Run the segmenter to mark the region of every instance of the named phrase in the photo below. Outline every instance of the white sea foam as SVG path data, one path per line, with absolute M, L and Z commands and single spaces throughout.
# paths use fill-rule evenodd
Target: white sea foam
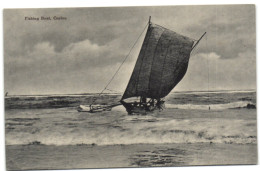
M 192 104 L 165 104 L 166 108 L 170 108 L 183 109 L 189 109 L 206 110 L 221 110 L 225 109 L 242 108 L 247 107 L 248 104 L 253 105 L 255 105 L 252 102 L 248 101 L 239 101 L 235 102 L 222 104 L 204 104 L 200 105 Z
M 169 94 L 173 94 L 176 93 L 181 94 L 216 94 L 223 93 L 227 94 L 232 93 L 252 93 L 257 91 L 255 90 L 220 90 L 218 91 L 180 91 L 174 92 L 174 91 Z
M 170 119 L 172 120 L 165 119 L 157 120 L 156 117 L 149 116 L 145 116 L 141 118 L 133 116 L 127 116 L 122 122 L 121 124 L 96 126 L 92 128 L 86 128 L 84 123 L 83 125 L 78 124 L 76 128 L 72 128 L 55 126 L 48 128 L 49 127 L 44 127 L 32 134 L 32 132 L 11 132 L 6 135 L 6 145 L 23 144 L 31 144 L 34 142 L 39 142 L 46 145 L 69 145 L 92 144 L 103 145 L 134 144 L 141 144 L 148 143 L 146 144 L 169 143 L 234 143 L 241 144 L 256 143 L 256 138 L 254 126 L 248 128 L 248 125 L 255 125 L 256 121 L 233 120 L 211 119 L 190 120 L 186 119 L 181 120 L 177 119 Z
M 125 111 L 126 113 L 126 110 L 123 105 L 119 105 L 117 106 L 112 108 L 112 111 L 121 111 L 121 112 Z

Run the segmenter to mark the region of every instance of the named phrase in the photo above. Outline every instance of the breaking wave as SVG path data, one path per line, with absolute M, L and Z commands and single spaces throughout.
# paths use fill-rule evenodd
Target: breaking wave
M 230 110 L 233 109 L 247 108 L 252 109 L 256 108 L 255 97 L 255 93 L 213 94 L 205 95 L 196 93 L 191 95 L 187 94 L 175 94 L 167 99 L 166 110 L 155 112 L 150 115 L 140 116 L 133 116 L 127 115 L 126 109 L 122 106 L 113 107 L 112 111 L 95 114 L 77 112 L 74 107 L 81 104 L 89 104 L 92 98 L 87 96 L 71 97 L 32 97 L 20 98 L 14 97 L 5 99 L 5 108 L 14 110 L 6 110 L 5 129 L 6 133 L 5 137 L 6 145 L 84 145 L 91 146 L 95 145 L 148 144 L 183 143 L 212 143 L 245 144 L 257 144 L 256 123 L 256 110 Z M 117 102 L 121 96 L 103 96 L 96 100 L 100 102 Z M 205 111 L 209 109 L 213 111 L 217 109 L 217 112 Z M 174 110 L 176 109 L 188 109 L 186 110 Z
M 143 117 L 140 121 L 136 121 L 136 117 L 127 117 L 123 124 L 113 124 L 104 126 L 97 128 L 96 127 L 90 128 L 65 128 L 53 131 L 50 129 L 45 128 L 36 133 L 24 132 L 6 134 L 6 144 L 9 145 L 58 145 L 56 146 L 65 145 L 119 145 L 142 144 L 152 144 L 175 143 L 210 143 L 241 144 L 256 144 L 257 140 L 254 128 L 257 122 L 253 121 L 247 121 L 245 124 L 243 120 L 235 120 L 230 123 L 230 121 L 217 120 L 203 120 L 198 123 L 188 119 L 182 120 L 175 119 L 171 120 L 157 120 L 152 117 Z M 243 132 L 244 129 L 247 129 L 247 132 Z
M 216 136 L 208 134 L 209 133 L 205 131 L 201 131 L 197 132 L 196 131 L 188 130 L 170 129 L 172 130 L 158 131 L 154 130 L 149 133 L 139 133 L 135 135 L 127 136 L 119 133 L 116 137 L 114 134 L 109 137 L 101 136 L 97 136 L 95 139 L 93 136 L 89 137 L 84 135 L 82 136 L 77 135 L 69 137 L 70 136 L 66 136 L 59 135 L 61 136 L 52 135 L 48 137 L 32 137 L 27 139 L 22 142 L 17 143 L 16 139 L 10 139 L 7 141 L 7 145 L 58 145 L 56 146 L 65 145 L 119 145 L 142 144 L 152 144 L 175 143 L 214 143 L 237 144 L 255 144 L 257 140 L 256 136 L 244 136 L 240 135 Z
M 189 109 L 206 110 L 219 110 L 228 109 L 245 108 L 255 108 L 256 106 L 252 102 L 248 101 L 239 101 L 235 102 L 222 104 L 204 104 L 200 105 L 192 104 L 166 104 L 166 108 L 184 109 Z

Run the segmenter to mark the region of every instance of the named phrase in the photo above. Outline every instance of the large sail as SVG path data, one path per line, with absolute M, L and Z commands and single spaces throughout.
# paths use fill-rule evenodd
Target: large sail
M 194 41 L 187 37 L 181 35 L 175 32 L 154 24 L 150 24 L 147 31 L 142 47 L 135 66 L 131 77 L 122 98 L 123 99 L 140 96 L 148 98 L 153 98 L 155 99 L 162 98 L 168 95 L 173 88 L 177 85 L 184 76 L 187 70 L 190 54 Z

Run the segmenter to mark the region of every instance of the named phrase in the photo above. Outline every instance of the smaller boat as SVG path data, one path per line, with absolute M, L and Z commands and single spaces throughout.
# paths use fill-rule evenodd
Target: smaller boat
M 78 105 L 77 111 L 80 112 L 88 112 L 92 113 L 104 111 L 111 111 L 112 107 L 111 105 L 80 105 L 79 107 Z

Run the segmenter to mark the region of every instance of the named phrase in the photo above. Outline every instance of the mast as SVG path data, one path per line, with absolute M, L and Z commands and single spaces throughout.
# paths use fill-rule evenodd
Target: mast
M 146 102 L 146 96 L 140 96 L 140 104 Z M 151 24 L 151 16 L 149 16 L 148 25 L 148 27 L 147 32 Z
M 192 50 L 198 45 L 200 41 L 206 34 L 206 31 L 199 39 L 196 43 L 192 48 L 191 50 Z

